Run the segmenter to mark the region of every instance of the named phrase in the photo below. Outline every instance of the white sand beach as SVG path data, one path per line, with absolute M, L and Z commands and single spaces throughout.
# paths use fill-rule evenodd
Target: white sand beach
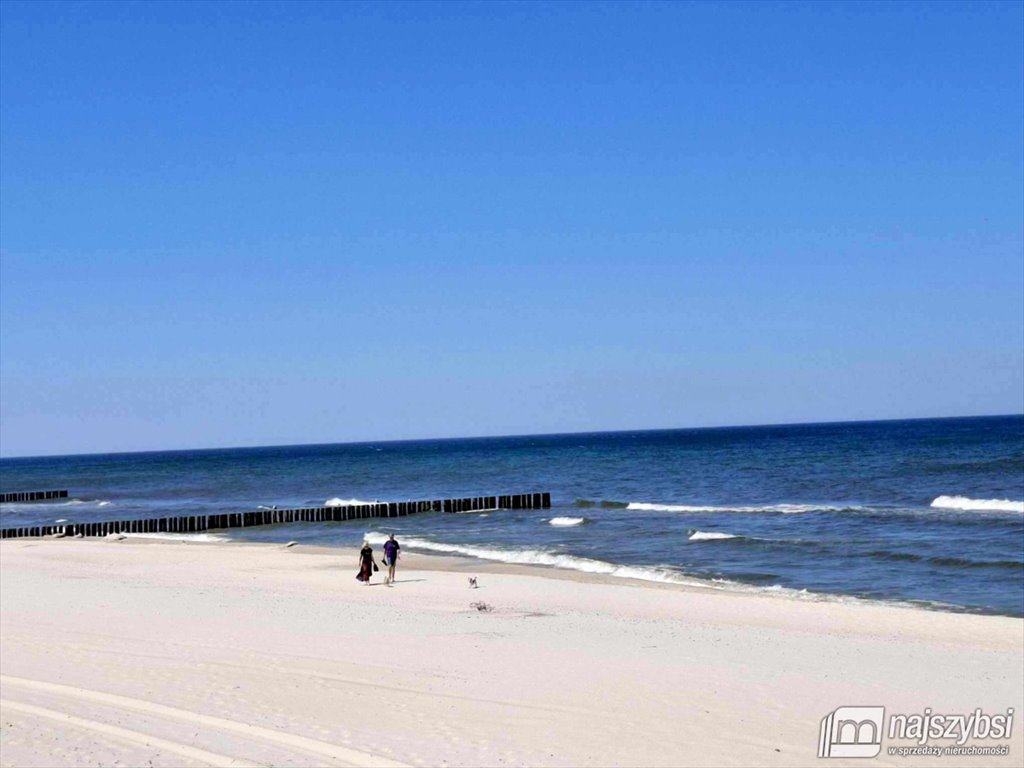
M 825 602 L 663 585 L 406 553 L 394 588 L 356 582 L 356 553 L 273 545 L 64 539 L 4 541 L 0 548 L 0 760 L 3 766 L 377 765 L 496 766 L 1021 765 L 1024 750 L 1024 620 L 858 603 Z M 1016 712 L 1011 738 L 970 743 L 1010 745 L 1007 757 L 892 757 L 885 750 L 874 760 L 817 759 L 821 718 L 843 705 L 880 705 L 889 713 Z M 477 575 L 480 589 L 469 590 L 466 576 Z M 470 607 L 479 600 L 494 607 L 488 612 Z

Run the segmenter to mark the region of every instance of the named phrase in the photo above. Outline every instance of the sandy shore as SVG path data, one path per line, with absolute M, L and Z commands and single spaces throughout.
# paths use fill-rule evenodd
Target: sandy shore
M 396 587 L 362 586 L 354 578 L 356 553 L 242 544 L 188 544 L 127 539 L 123 541 L 61 540 L 4 542 L 0 547 L 0 760 L 3 766 L 110 765 L 439 765 L 492 766 L 1020 765 L 1024 755 L 1024 620 L 952 614 L 878 605 L 823 603 L 768 596 L 660 586 L 469 561 L 406 554 Z M 887 754 L 888 740 L 874 760 L 817 759 L 821 718 L 842 705 L 877 705 L 898 713 L 1016 713 L 1011 738 L 970 743 L 1010 746 L 1006 757 L 901 757 Z M 478 575 L 480 590 L 468 590 L 468 574 Z M 488 613 L 469 606 L 477 600 L 494 606 Z

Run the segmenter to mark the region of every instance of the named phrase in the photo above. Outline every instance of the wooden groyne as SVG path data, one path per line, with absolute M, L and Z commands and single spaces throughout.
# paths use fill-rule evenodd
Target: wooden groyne
M 68 498 L 68 490 L 48 490 L 46 491 L 36 491 L 10 492 L 0 493 L 0 503 L 11 503 L 41 501 L 55 499 Z
M 340 522 L 361 519 L 402 517 L 421 512 L 435 511 L 455 513 L 494 509 L 546 509 L 551 507 L 550 493 L 526 493 L 494 496 L 397 502 L 379 502 L 356 505 L 332 506 L 280 509 L 262 509 L 258 511 L 97 522 L 68 523 L 0 529 L 1 539 L 58 535 L 71 536 L 105 536 L 111 534 L 150 533 L 193 533 L 224 529 L 250 527 L 301 522 Z

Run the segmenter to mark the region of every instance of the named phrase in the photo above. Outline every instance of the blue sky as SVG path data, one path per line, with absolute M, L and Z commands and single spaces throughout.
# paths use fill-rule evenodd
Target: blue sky
M 1023 412 L 1024 402 L 1024 6 L 1020 3 L 479 4 L 441 3 L 20 3 L 0 4 L 0 454 L 9 455 Z

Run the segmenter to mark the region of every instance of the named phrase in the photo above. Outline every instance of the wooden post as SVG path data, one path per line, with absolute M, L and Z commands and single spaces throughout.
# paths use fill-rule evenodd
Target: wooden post
M 170 517 L 76 523 L 58 527 L 42 525 L 0 529 L 0 537 L 9 538 L 51 535 L 59 531 L 66 535 L 103 536 L 113 533 L 196 532 L 229 528 L 291 523 L 299 521 L 308 522 L 344 521 L 364 519 L 400 517 L 426 511 L 469 512 L 491 509 L 546 509 L 551 507 L 551 494 L 534 492 L 522 494 L 388 502 L 330 507 L 325 506 L 203 515 L 182 515 Z M 68 491 L 42 491 L 38 492 L 13 492 L 0 495 L 0 499 L 8 500 L 34 498 L 38 499 L 66 497 Z

